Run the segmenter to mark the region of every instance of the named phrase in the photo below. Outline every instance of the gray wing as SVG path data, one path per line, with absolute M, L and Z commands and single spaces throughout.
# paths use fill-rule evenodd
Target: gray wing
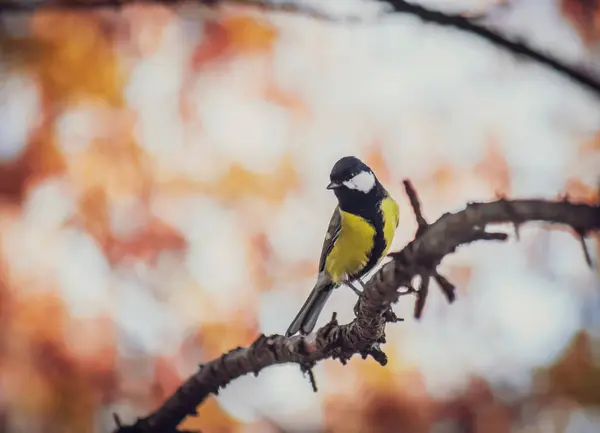
M 336 206 L 332 216 L 327 230 L 322 248 L 319 264 L 319 272 L 322 272 L 324 269 L 326 259 L 328 255 L 331 251 L 339 235 L 341 224 L 341 218 L 339 206 Z

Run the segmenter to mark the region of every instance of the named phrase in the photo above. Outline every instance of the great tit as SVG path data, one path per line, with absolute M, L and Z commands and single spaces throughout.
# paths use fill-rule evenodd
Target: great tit
M 304 304 L 286 332 L 287 337 L 299 332 L 305 335 L 313 331 L 320 314 L 333 289 L 343 284 L 350 286 L 354 291 L 358 291 L 352 283 L 356 281 L 362 284 L 360 278 L 373 269 L 386 254 L 393 240 L 399 220 L 399 206 L 381 184 L 371 169 L 359 159 L 353 156 L 346 156 L 336 162 L 330 174 L 330 182 L 327 188 L 335 193 L 338 203 L 331 218 L 322 248 L 319 264 L 319 274 L 315 285 Z

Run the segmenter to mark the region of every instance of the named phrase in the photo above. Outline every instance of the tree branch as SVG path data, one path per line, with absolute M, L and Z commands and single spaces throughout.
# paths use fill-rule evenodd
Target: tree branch
M 443 26 L 449 26 L 474 35 L 487 41 L 518 56 L 529 59 L 553 70 L 591 91 L 596 95 L 600 97 L 600 83 L 598 79 L 580 71 L 549 55 L 530 47 L 519 39 L 512 40 L 491 30 L 460 14 L 452 14 L 438 11 L 402 0 L 376 0 L 387 5 L 393 12 L 414 15 L 424 21 Z M 11 12 L 31 12 L 37 10 L 55 8 L 86 9 L 109 7 L 117 8 L 136 3 L 156 3 L 171 5 L 182 3 L 182 0 L 5 0 L 0 3 L 0 13 Z M 207 6 L 217 6 L 225 3 L 252 6 L 268 11 L 288 12 L 311 17 L 316 19 L 337 22 L 360 22 L 365 20 L 359 16 L 341 16 L 335 17 L 316 8 L 301 4 L 293 0 L 278 1 L 270 0 L 193 0 Z
M 404 13 L 417 16 L 425 22 L 429 22 L 444 26 L 452 27 L 477 36 L 520 57 L 530 59 L 555 71 L 596 94 L 600 97 L 600 83 L 598 79 L 581 72 L 557 59 L 552 56 L 532 48 L 523 41 L 518 39 L 512 40 L 485 27 L 462 15 L 444 13 L 402 0 L 380 0 L 390 5 L 392 10 L 398 13 Z
M 335 359 L 345 362 L 356 353 L 365 358 L 370 355 L 381 365 L 387 364 L 387 357 L 380 347 L 385 341 L 385 324 L 400 320 L 390 311 L 390 306 L 399 299 L 399 287 L 411 287 L 412 278 L 419 275 L 423 280 L 420 291 L 426 290 L 430 278 L 434 278 L 442 287 L 450 301 L 454 299 L 454 286 L 437 272 L 437 267 L 445 256 L 454 252 L 458 246 L 481 240 L 504 240 L 508 235 L 485 232 L 485 226 L 494 223 L 521 223 L 533 221 L 542 221 L 570 226 L 580 233 L 600 230 L 600 206 L 540 200 L 510 200 L 501 199 L 490 203 L 471 203 L 461 212 L 444 214 L 435 222 L 430 224 L 399 252 L 390 254 L 393 259 L 382 267 L 369 281 L 355 308 L 356 318 L 349 324 L 339 326 L 334 315 L 330 322 L 313 334 L 286 338 L 282 335 L 260 336 L 248 348 L 237 348 L 208 363 L 201 365 L 199 371 L 192 376 L 158 409 L 147 417 L 139 419 L 132 425 L 122 425 L 119 420 L 115 433 L 175 433 L 178 425 L 185 417 L 196 413 L 196 408 L 211 394 L 215 394 L 234 379 L 249 373 L 257 374 L 268 366 L 286 363 L 296 363 L 306 367 L 326 358 Z M 420 216 L 420 207 L 417 196 L 410 182 L 406 181 L 405 186 L 415 212 Z M 416 300 L 421 309 L 425 304 L 425 296 Z M 427 224 L 421 214 L 420 225 Z

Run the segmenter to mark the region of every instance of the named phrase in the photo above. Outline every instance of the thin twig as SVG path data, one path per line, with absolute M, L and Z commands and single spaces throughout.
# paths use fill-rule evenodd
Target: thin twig
M 424 21 L 439 25 L 452 27 L 477 36 L 501 48 L 545 66 L 563 75 L 591 91 L 600 97 L 600 83 L 597 78 L 585 74 L 566 64 L 552 56 L 532 48 L 519 39 L 512 40 L 489 29 L 461 15 L 444 13 L 402 0 L 385 0 L 384 2 L 389 4 L 392 10 L 398 13 L 404 13 L 417 16 Z

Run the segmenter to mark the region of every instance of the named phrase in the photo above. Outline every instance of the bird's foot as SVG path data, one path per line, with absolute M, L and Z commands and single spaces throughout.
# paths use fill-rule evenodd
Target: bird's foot
M 346 285 L 352 289 L 357 296 L 358 296 L 362 295 L 362 291 L 357 288 L 349 281 L 348 282 L 347 280 Z M 364 286 L 363 287 L 364 289 Z

